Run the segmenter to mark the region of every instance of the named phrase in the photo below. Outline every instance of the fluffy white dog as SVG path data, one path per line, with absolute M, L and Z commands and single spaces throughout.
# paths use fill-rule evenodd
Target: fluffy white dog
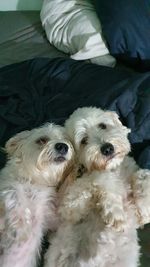
M 6 165 L 2 170 L 0 174 L 0 267 L 32 267 L 36 266 L 36 261 L 40 253 L 42 238 L 48 229 L 53 230 L 58 227 L 57 226 L 58 219 L 56 214 L 57 198 L 57 189 L 72 169 L 74 153 L 73 147 L 68 140 L 64 130 L 61 126 L 57 126 L 52 124 L 46 124 L 45 126 L 29 131 L 24 131 L 11 138 L 6 144 L 6 152 L 8 153 L 9 159 Z
M 80 108 L 74 112 L 66 122 L 66 128 L 75 147 L 79 161 L 85 168 L 85 172 L 82 177 L 78 179 L 67 189 L 60 207 L 59 212 L 62 219 L 62 223 L 57 232 L 47 253 L 45 267 L 137 267 L 139 260 L 139 248 L 136 229 L 140 226 L 150 222 L 150 171 L 146 170 L 140 170 L 132 158 L 126 156 L 130 150 L 130 144 L 127 137 L 130 130 L 121 124 L 116 113 L 94 108 Z

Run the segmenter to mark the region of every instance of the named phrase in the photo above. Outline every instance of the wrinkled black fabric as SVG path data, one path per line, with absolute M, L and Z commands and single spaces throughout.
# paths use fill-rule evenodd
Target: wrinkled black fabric
M 150 31 L 149 27 L 150 23 L 150 0 L 114 0 L 112 5 L 112 1 L 100 0 L 96 0 L 92 2 L 96 3 L 95 4 L 96 10 L 100 20 L 105 38 L 111 55 L 115 56 L 119 60 L 120 60 L 125 64 L 137 70 L 142 72 L 150 70 Z
M 132 144 L 132 153 L 138 163 L 141 167 L 150 168 L 150 73 L 139 74 L 125 70 L 116 68 L 116 69 L 79 62 L 69 59 L 60 58 L 54 59 L 39 58 L 12 65 L 0 69 L 0 145 L 3 146 L 6 140 L 16 133 L 26 129 L 31 129 L 40 125 L 48 121 L 63 124 L 65 120 L 76 108 L 84 106 L 95 106 L 116 111 L 119 115 L 123 123 L 131 129 L 130 140 Z M 2 167 L 4 160 L 4 156 L 1 152 L 0 157 L 0 163 Z

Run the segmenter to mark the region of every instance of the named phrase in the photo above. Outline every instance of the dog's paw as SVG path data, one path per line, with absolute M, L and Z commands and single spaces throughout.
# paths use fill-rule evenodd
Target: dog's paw
M 103 219 L 105 223 L 107 226 L 107 227 L 115 229 L 117 231 L 124 231 L 126 223 L 126 218 L 124 213 L 123 210 L 117 207 L 111 212 L 106 213 L 103 215 Z
M 145 224 L 150 223 L 150 170 L 141 169 L 135 173 L 133 177 L 132 183 L 133 197 L 133 202 L 135 205 L 135 211 L 139 225 L 143 226 Z
M 144 205 L 145 204 L 141 202 L 143 201 L 139 202 L 141 201 L 137 201 L 136 206 L 136 212 L 135 210 L 137 218 L 137 219 L 140 226 L 144 226 L 146 224 L 150 223 L 150 206 Z
M 135 175 L 136 175 L 136 179 L 139 179 L 139 181 L 149 180 L 150 182 L 150 170 L 146 169 L 141 169 L 137 171 Z

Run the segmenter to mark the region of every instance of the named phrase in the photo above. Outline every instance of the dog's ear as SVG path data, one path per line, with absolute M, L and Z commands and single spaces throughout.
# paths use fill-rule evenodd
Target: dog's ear
M 21 144 L 21 142 L 25 139 L 30 135 L 30 131 L 23 131 L 19 133 L 14 136 L 7 141 L 5 145 L 5 149 L 6 153 L 10 156 L 12 156 L 17 149 Z
M 112 111 L 111 111 L 109 112 L 108 112 L 112 117 L 115 123 L 119 124 L 117 125 L 122 125 L 122 126 L 124 129 L 124 131 L 125 129 L 127 133 L 130 133 L 131 131 L 132 130 L 123 125 L 121 121 L 120 122 L 119 116 L 116 112 Z
M 114 111 L 107 111 L 107 114 L 112 117 L 113 121 L 120 125 L 122 125 L 121 120 L 120 122 L 119 115 Z

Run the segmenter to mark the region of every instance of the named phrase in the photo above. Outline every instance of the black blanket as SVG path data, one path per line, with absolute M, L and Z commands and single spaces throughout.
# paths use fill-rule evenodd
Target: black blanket
M 63 124 L 65 120 L 77 107 L 88 106 L 95 106 L 116 111 L 119 115 L 123 123 L 131 129 L 130 140 L 132 144 L 132 153 L 139 165 L 144 168 L 150 168 L 150 73 L 139 74 L 125 70 L 116 68 L 114 69 L 106 67 L 94 65 L 82 62 L 77 62 L 73 60 L 60 58 L 50 60 L 48 59 L 39 58 L 32 60 L 26 61 L 22 63 L 11 65 L 0 69 L 0 145 L 3 146 L 8 138 L 20 131 L 36 127 L 47 121 Z M 1 167 L 3 165 L 4 157 L 1 151 L 0 160 Z

